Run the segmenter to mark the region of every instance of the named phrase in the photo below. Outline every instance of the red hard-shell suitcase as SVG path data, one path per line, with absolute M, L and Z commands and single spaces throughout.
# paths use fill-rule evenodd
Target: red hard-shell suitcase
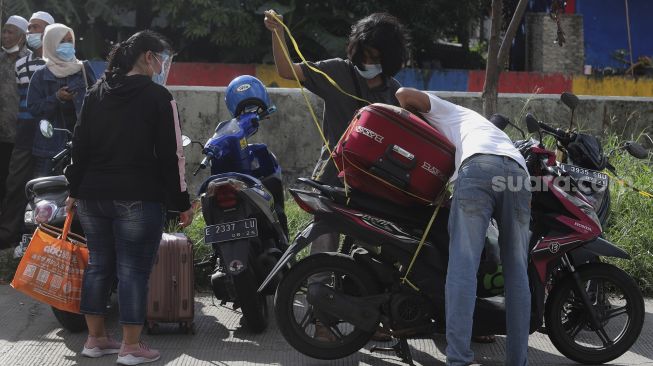
M 148 294 L 146 323 L 149 334 L 161 323 L 179 323 L 182 331 L 194 334 L 194 294 L 193 249 L 192 242 L 183 234 L 173 234 L 163 233 L 157 256 L 149 281 L 149 289 Z
M 384 104 L 377 103 L 361 108 L 356 114 L 349 127 L 336 147 L 334 157 L 336 164 L 341 171 L 339 176 L 352 188 L 386 199 L 401 205 L 416 205 L 432 203 L 444 188 L 455 169 L 455 147 L 444 135 L 415 115 L 401 108 Z

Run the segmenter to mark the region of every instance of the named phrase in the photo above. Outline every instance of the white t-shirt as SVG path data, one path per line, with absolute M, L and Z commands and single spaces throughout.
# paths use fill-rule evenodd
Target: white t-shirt
M 429 112 L 423 114 L 429 124 L 443 133 L 456 148 L 455 159 L 455 171 L 450 181 L 454 181 L 457 177 L 461 163 L 467 158 L 475 154 L 487 154 L 507 156 L 513 159 L 527 171 L 525 160 L 506 134 L 477 112 L 444 100 L 428 92 L 430 99 L 431 108 Z

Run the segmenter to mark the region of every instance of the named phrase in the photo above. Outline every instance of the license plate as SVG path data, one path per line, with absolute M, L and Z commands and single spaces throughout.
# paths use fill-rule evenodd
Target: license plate
M 205 243 L 217 243 L 241 239 L 258 236 L 257 223 L 257 218 L 250 218 L 248 219 L 212 225 L 205 227 Z
M 609 181 L 609 177 L 604 173 L 597 171 L 576 166 L 568 164 L 560 164 L 560 168 L 564 171 L 570 174 L 575 180 L 582 182 L 594 183 L 600 186 L 607 186 Z

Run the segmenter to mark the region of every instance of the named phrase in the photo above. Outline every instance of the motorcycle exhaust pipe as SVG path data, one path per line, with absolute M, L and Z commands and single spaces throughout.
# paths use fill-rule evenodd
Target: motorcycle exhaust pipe
M 389 295 L 385 294 L 362 297 L 356 297 L 344 294 L 333 289 L 321 283 L 314 283 L 308 286 L 307 300 L 316 310 L 316 317 L 325 324 L 330 324 L 330 319 L 321 319 L 320 313 L 326 314 L 330 317 L 336 317 L 350 323 L 359 328 L 367 332 L 374 332 L 377 328 L 380 321 L 381 313 L 379 309 L 381 305 L 389 300 Z

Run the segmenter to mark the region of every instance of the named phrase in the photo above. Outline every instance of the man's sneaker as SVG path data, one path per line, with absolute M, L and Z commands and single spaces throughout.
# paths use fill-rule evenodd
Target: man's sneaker
M 109 336 L 101 338 L 94 337 L 89 335 L 82 351 L 82 355 L 93 358 L 101 357 L 101 356 L 109 354 L 115 354 L 120 352 L 121 348 L 121 343 L 114 340 Z
M 158 360 L 160 357 L 160 353 L 158 350 L 150 349 L 145 343 L 141 342 L 136 346 L 130 346 L 123 344 L 117 359 L 117 363 L 123 365 L 135 365 L 152 362 Z

